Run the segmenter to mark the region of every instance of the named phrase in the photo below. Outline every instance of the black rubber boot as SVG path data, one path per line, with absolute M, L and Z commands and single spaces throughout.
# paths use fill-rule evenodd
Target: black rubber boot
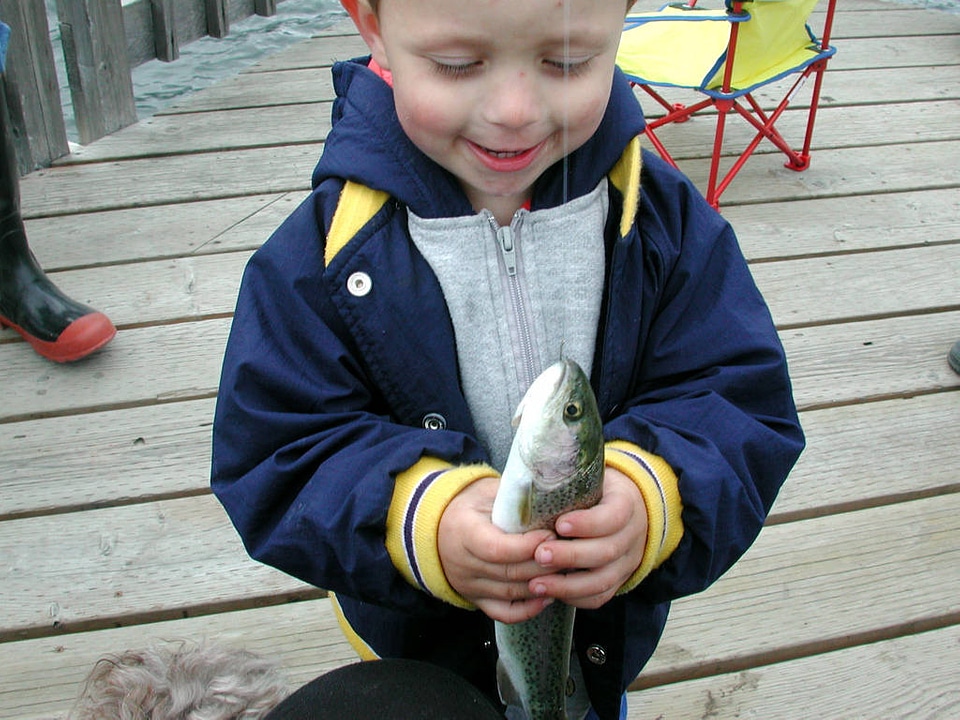
M 29 248 L 20 211 L 18 167 L 11 136 L 6 97 L 7 88 L 0 74 L 0 326 L 13 328 L 43 357 L 58 362 L 68 362 L 80 359 L 101 348 L 115 336 L 116 329 L 106 315 L 68 297 L 49 280 Z

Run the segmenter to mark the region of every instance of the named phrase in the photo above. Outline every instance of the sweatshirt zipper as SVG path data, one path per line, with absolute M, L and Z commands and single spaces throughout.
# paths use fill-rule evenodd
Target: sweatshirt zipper
M 509 293 L 509 309 L 515 321 L 519 339 L 518 364 L 520 370 L 521 394 L 531 385 L 539 371 L 529 313 L 522 290 L 521 281 L 518 270 L 520 261 L 517 247 L 523 215 L 518 211 L 509 226 L 499 226 L 492 214 L 489 219 L 495 231 L 496 238 L 503 262 Z

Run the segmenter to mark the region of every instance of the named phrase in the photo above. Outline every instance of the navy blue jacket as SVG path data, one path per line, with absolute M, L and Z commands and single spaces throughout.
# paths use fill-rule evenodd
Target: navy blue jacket
M 397 568 L 384 545 L 395 478 L 427 455 L 457 465 L 489 462 L 479 443 L 459 384 L 454 335 L 438 281 L 407 235 L 405 205 L 422 218 L 471 214 L 473 210 L 455 179 L 416 149 L 399 128 L 389 87 L 357 61 L 336 65 L 334 123 L 313 178 L 314 191 L 253 257 L 245 271 L 224 363 L 214 428 L 212 485 L 253 557 L 336 594 L 344 615 L 371 651 L 381 656 L 417 657 L 450 666 L 496 698 L 492 622 L 479 612 L 456 607 L 411 584 Z M 597 610 L 577 614 L 575 642 L 593 705 L 602 718 L 618 718 L 619 696 L 650 658 L 660 637 L 671 600 L 705 589 L 734 563 L 753 542 L 803 443 L 781 344 L 728 223 L 707 204 L 685 178 L 653 155 L 644 152 L 639 201 L 610 183 L 606 287 L 592 377 L 608 439 L 624 439 L 665 459 L 676 474 L 682 505 L 683 536 L 672 555 L 638 585 Z M 537 181 L 532 209 L 561 204 L 566 170 L 571 198 L 593 190 L 643 127 L 642 113 L 625 79 L 617 72 L 605 117 L 593 138 Z M 346 179 L 388 192 L 390 198 L 343 248 L 324 259 L 327 232 Z M 370 280 L 366 293 L 350 293 L 347 282 L 359 272 Z M 590 645 L 605 649 L 603 665 L 585 660 Z M 424 418 L 443 418 L 440 432 Z M 631 221 L 624 234 L 619 225 L 625 214 Z

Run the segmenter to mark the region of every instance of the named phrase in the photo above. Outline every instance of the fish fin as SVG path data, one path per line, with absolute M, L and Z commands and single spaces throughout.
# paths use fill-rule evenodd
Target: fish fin
M 498 660 L 496 668 L 498 691 L 502 702 L 506 705 L 522 706 L 519 691 L 515 688 L 505 665 L 502 660 Z

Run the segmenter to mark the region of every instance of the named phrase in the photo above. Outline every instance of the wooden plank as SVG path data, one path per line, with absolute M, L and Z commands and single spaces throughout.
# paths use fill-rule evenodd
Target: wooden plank
M 837 53 L 829 62 L 829 69 L 834 70 L 845 70 L 872 67 L 887 67 L 908 68 L 942 64 L 957 64 L 960 59 L 960 35 L 926 36 L 914 36 L 902 37 L 893 35 L 880 38 L 849 38 L 837 43 L 838 47 Z
M 286 69 L 267 72 L 244 72 L 198 93 L 190 94 L 174 104 L 159 111 L 158 115 L 328 101 L 334 100 L 331 74 L 323 68 Z M 960 98 L 960 65 L 943 65 L 923 68 L 913 73 L 909 82 L 903 82 L 903 70 L 890 68 L 829 71 L 825 80 L 824 94 L 821 98 L 821 107 L 862 104 L 912 102 L 922 100 L 954 100 Z M 652 117 L 658 116 L 657 107 L 638 93 L 645 110 Z M 755 95 L 767 105 L 780 99 L 772 93 L 761 91 Z M 689 94 L 678 90 L 669 96 L 677 101 L 689 100 Z M 794 107 L 806 107 L 806 97 L 797 97 Z
M 79 148 L 57 165 L 143 157 L 145 146 L 153 156 L 216 151 L 323 141 L 330 129 L 331 102 L 300 105 L 284 105 L 198 113 L 190 116 L 178 115 L 154 116 L 88 146 Z M 960 140 L 960 103 L 951 100 L 928 102 L 920 106 L 915 103 L 823 108 L 818 115 L 814 152 L 853 146 L 887 145 L 920 141 Z M 658 134 L 677 159 L 709 158 L 713 146 L 715 114 L 664 128 Z M 800 146 L 806 129 L 807 111 L 798 109 L 785 112 L 778 123 L 778 128 L 788 140 Z M 728 125 L 726 152 L 731 153 L 744 148 L 756 133 L 747 123 L 731 121 Z M 771 143 L 758 147 L 758 155 L 780 152 Z M 924 123 L 918 123 L 918 107 L 922 107 Z
M 0 93 L 4 93 L 12 126 L 11 137 L 17 154 L 20 173 L 25 174 L 48 164 L 53 160 L 67 154 L 69 150 L 45 7 L 43 3 L 24 3 L 19 0 L 0 0 L 0 16 L 11 29 L 4 74 L 0 77 Z
M 134 208 L 27 220 L 26 227 L 32 250 L 48 274 L 67 269 L 139 261 L 147 261 L 171 257 L 256 249 L 304 198 L 304 192 L 280 195 L 259 195 L 174 205 Z
M 186 617 L 318 597 L 322 592 L 249 558 L 224 511 L 212 495 L 199 496 L 60 515 L 9 520 L 0 524 L 0 601 L 5 609 L 0 630 L 0 643 L 35 637 Z
M 213 399 L 191 401 L 2 424 L 0 428 L 0 519 L 99 507 L 202 493 L 208 491 L 210 434 L 214 403 Z M 771 514 L 771 524 L 928 496 L 960 491 L 960 481 L 950 471 L 956 451 L 949 443 L 940 442 L 944 429 L 956 421 L 958 397 L 952 392 L 802 413 L 801 419 L 807 438 L 807 448 L 784 487 Z M 899 456 L 923 458 L 912 473 L 890 473 L 889 456 L 894 446 Z
M 103 310 L 120 329 L 157 323 L 179 322 L 232 315 L 243 270 L 251 251 L 233 253 L 219 253 L 176 258 L 126 265 L 114 265 L 50 274 L 51 278 L 65 292 Z
M 5 401 L 0 410 L 0 422 L 102 409 L 211 397 L 216 393 L 223 348 L 229 328 L 229 318 L 123 330 L 105 350 L 69 367 L 40 363 L 23 342 L 0 343 L 0 386 L 5 387 Z M 960 378 L 946 363 L 946 351 L 956 340 L 956 328 L 960 326 L 960 312 L 952 311 L 905 317 L 793 329 L 781 333 L 790 363 L 795 395 L 801 408 L 809 409 L 943 391 L 960 387 Z
M 723 213 L 735 229 L 745 254 L 753 262 L 794 257 L 862 252 L 868 250 L 929 245 L 960 240 L 960 196 L 954 188 L 940 190 L 828 198 L 724 207 Z
M 217 390 L 223 349 L 229 329 L 229 319 L 220 319 L 124 330 L 102 351 L 68 367 L 39 362 L 27 345 L 19 342 L 0 344 L 0 386 L 5 387 L 5 398 L 0 410 L 0 422 L 29 419 L 44 415 L 84 412 L 143 404 L 151 405 L 180 400 L 212 398 Z
M 960 103 L 954 100 L 875 105 L 833 106 L 821 107 L 817 113 L 811 154 L 815 163 L 822 150 L 861 146 L 875 146 L 905 143 L 956 140 L 960 137 Z M 716 113 L 708 113 L 658 129 L 656 133 L 678 163 L 692 158 L 711 158 L 715 138 Z M 728 156 L 727 166 L 754 138 L 756 133 L 752 126 L 733 114 L 725 125 L 724 154 Z M 799 108 L 785 111 L 776 124 L 783 137 L 795 148 L 802 148 L 808 117 L 808 110 Z M 769 155 L 779 156 L 780 151 L 768 141 L 757 147 L 756 156 Z
M 308 39 L 259 61 L 245 71 L 249 73 L 296 69 L 330 67 L 335 61 L 369 55 L 369 49 L 350 23 L 349 27 L 342 24 L 338 26 L 347 34 L 339 35 L 324 35 Z
M 180 57 L 180 41 L 176 27 L 174 0 L 151 0 L 151 12 L 153 23 L 153 34 L 155 54 L 158 59 L 165 62 L 172 62 Z
M 960 311 L 789 330 L 780 332 L 789 360 L 795 397 L 801 409 L 811 409 L 893 398 L 960 388 L 960 378 L 946 362 L 946 353 L 956 340 L 957 329 L 960 325 Z
M 805 412 L 800 415 L 808 446 L 781 490 L 768 522 L 777 523 L 928 496 L 960 492 L 960 477 L 955 471 L 957 448 L 944 440 L 945 430 L 957 423 L 960 395 L 956 391 L 936 394 Z M 910 472 L 897 472 L 890 461 L 892 456 L 915 459 Z
M 41 718 L 62 720 L 76 699 L 86 675 L 101 657 L 158 644 L 209 639 L 230 647 L 244 648 L 280 662 L 291 687 L 296 687 L 327 671 L 357 660 L 337 626 L 329 600 L 320 599 L 125 628 L 116 628 L 56 637 L 0 644 L 0 663 L 6 670 L 0 677 L 0 716 L 10 720 L 23 720 Z
M 823 323 L 832 323 L 895 315 L 904 315 L 947 308 L 960 309 L 960 243 L 862 254 L 787 260 L 753 265 L 752 271 L 759 287 L 770 307 L 778 327 L 784 328 Z
M 139 501 L 148 501 L 208 492 L 211 432 L 215 401 L 207 399 L 14 423 L 0 424 L 0 520 L 39 514 L 67 512 Z
M 190 157 L 177 156 L 121 161 L 122 165 L 100 164 L 49 168 L 22 179 L 23 212 L 27 218 L 179 202 L 308 189 L 311 174 L 321 150 L 321 145 L 302 145 L 229 151 Z M 733 183 L 724 197 L 724 206 L 748 202 L 770 202 L 819 197 L 859 195 L 874 192 L 897 192 L 960 186 L 960 166 L 941 161 L 960 152 L 960 141 L 919 143 L 902 147 L 868 147 L 815 152 L 811 168 L 800 174 L 786 169 L 776 156 L 758 157 L 747 163 L 737 182 Z M 688 160 L 680 165 L 700 187 L 705 183 L 706 162 Z M 98 186 L 98 193 L 92 197 L 88 188 Z
M 122 130 L 96 143 L 78 148 L 60 163 L 60 167 L 79 163 L 98 162 L 141 157 L 145 155 L 144 148 L 149 148 L 149 154 L 155 157 L 229 150 L 323 142 L 330 128 L 331 103 L 276 106 L 215 112 L 205 112 L 187 117 L 180 115 L 154 116 Z
M 206 0 L 205 5 L 206 18 L 207 22 L 206 29 L 208 35 L 217 38 L 222 38 L 227 36 L 229 32 L 229 19 L 226 0 Z
M 906 145 L 816 150 L 812 154 L 810 167 L 804 172 L 795 172 L 785 168 L 778 155 L 763 155 L 751 158 L 720 199 L 722 208 L 744 203 L 781 202 L 812 198 L 861 196 L 871 194 L 960 187 L 960 165 L 944 162 L 944 158 L 958 156 L 960 152 L 960 141 L 946 141 Z M 709 167 L 705 159 L 680 161 L 679 166 L 699 188 L 705 188 Z
M 960 34 L 960 14 L 947 12 L 941 10 L 914 8 L 890 4 L 882 11 L 860 12 L 848 12 L 850 5 L 847 0 L 843 0 L 838 6 L 834 21 L 833 36 L 839 46 L 843 46 L 841 41 L 851 38 L 939 35 Z M 822 30 L 825 10 L 820 9 L 811 16 L 811 24 L 819 34 Z
M 739 672 L 649 689 L 629 695 L 629 720 L 656 718 L 663 720 L 766 718 L 790 717 L 803 718 L 884 718 L 937 720 L 953 716 L 960 705 L 960 679 L 954 663 L 960 652 L 960 627 L 954 626 L 910 636 L 897 638 L 798 660 L 753 668 Z
M 960 529 L 960 494 L 943 496 L 765 528 L 752 548 L 723 578 L 699 595 L 676 601 L 656 653 L 633 686 L 638 689 L 829 651 L 960 622 L 960 545 L 954 541 Z
M 50 168 L 24 177 L 21 186 L 23 213 L 26 218 L 65 215 L 76 213 L 199 201 L 269 193 L 302 192 L 309 190 L 311 175 L 322 150 L 322 145 L 302 145 L 240 150 L 191 156 L 178 156 L 129 160 L 116 164 L 98 164 Z M 89 192 L 91 187 L 97 187 L 96 193 Z
M 156 116 L 181 114 L 180 113 L 265 107 L 333 101 L 335 97 L 331 73 L 325 69 L 307 68 L 270 72 L 242 73 L 210 87 L 201 92 L 189 94 L 174 104 L 159 111 Z
M 67 73 L 80 143 L 86 144 L 137 121 L 129 63 L 124 42 L 123 18 L 120 0 L 56 0 Z
M 778 325 L 783 329 L 837 322 L 960 308 L 956 268 L 960 266 L 960 243 L 873 253 L 756 264 L 752 271 Z M 226 316 L 232 313 L 242 272 L 251 251 L 206 254 L 130 264 L 103 266 L 49 274 L 66 293 L 102 308 L 119 328 Z

